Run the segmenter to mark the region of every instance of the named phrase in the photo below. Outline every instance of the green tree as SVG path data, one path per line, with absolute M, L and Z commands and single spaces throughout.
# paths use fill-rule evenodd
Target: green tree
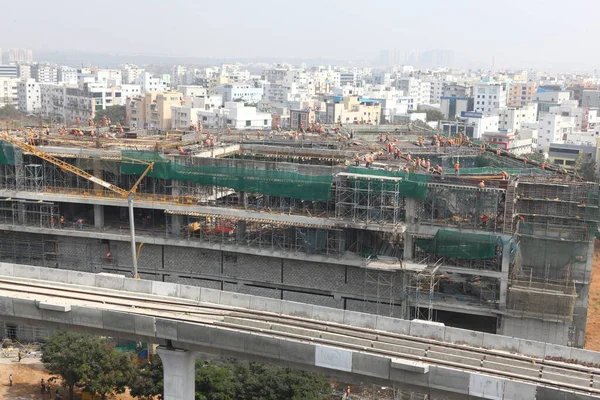
M 545 160 L 544 154 L 536 152 L 534 153 L 530 153 L 522 155 L 522 157 L 526 157 L 530 160 L 540 162 L 544 162 Z
M 156 356 L 151 359 L 151 362 L 139 363 L 134 368 L 134 372 L 131 376 L 131 379 L 128 386 L 129 387 L 131 396 L 145 400 L 149 400 L 155 398 L 162 400 L 163 388 L 163 367 L 160 357 Z
M 16 107 L 12 105 L 6 105 L 2 107 L 0 107 L 0 119 L 7 120 L 14 119 L 18 118 L 22 116 L 22 113 L 16 109 Z
M 425 113 L 426 115 L 426 119 L 428 122 L 435 121 L 443 120 L 445 118 L 444 114 L 440 111 L 439 110 L 427 109 L 423 110 L 419 109 L 419 110 L 408 112 L 417 113 Z
M 117 393 L 123 393 L 127 384 L 131 378 L 132 364 L 128 355 L 118 352 L 113 344 L 107 339 L 89 335 L 66 332 L 59 332 L 49 338 L 43 349 L 42 361 L 47 370 L 52 374 L 58 375 L 50 379 L 56 380 L 59 375 L 69 392 L 69 399 L 73 400 L 74 390 L 77 387 L 85 388 L 91 392 L 100 395 L 104 400 L 108 394 Z
M 239 391 L 234 369 L 231 364 L 217 365 L 211 362 L 205 362 L 199 361 L 196 365 L 196 377 L 195 384 L 196 400 L 231 400 L 241 398 L 236 395 Z
M 126 110 L 125 106 L 119 105 L 114 105 L 106 108 L 106 109 L 97 111 L 94 119 L 95 123 L 100 123 L 103 117 L 106 116 L 110 119 L 112 124 L 120 123 L 124 124 L 126 117 Z
M 575 162 L 575 168 L 578 174 L 579 174 L 585 179 L 591 182 L 597 182 L 598 180 L 597 166 L 593 159 L 591 154 L 581 152 Z

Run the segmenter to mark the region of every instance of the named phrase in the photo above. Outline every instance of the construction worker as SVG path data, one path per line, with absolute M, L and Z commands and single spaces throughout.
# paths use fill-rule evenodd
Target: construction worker
M 9 386 L 12 386 L 13 384 L 13 377 L 12 372 L 9 376 Z
M 83 219 L 81 218 L 80 217 L 77 221 L 78 228 L 81 230 L 83 230 Z
M 64 216 L 60 216 L 59 222 L 61 230 L 63 227 L 64 229 L 65 221 Z
M 54 216 L 51 216 L 50 221 L 51 228 L 54 228 L 55 226 L 55 224 L 56 220 Z
M 359 166 L 360 164 L 360 158 L 358 153 L 356 153 L 356 155 L 354 157 L 355 166 Z
M 480 187 L 478 188 L 483 188 L 485 187 L 485 183 L 484 180 L 481 180 L 478 185 Z
M 20 362 L 22 358 L 23 354 L 20 350 L 18 353 L 18 362 Z
M 454 166 L 455 174 L 457 176 L 459 175 L 460 167 L 460 163 L 457 161 Z

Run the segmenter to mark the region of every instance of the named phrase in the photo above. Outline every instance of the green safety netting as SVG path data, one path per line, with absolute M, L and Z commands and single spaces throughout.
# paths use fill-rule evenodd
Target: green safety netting
M 148 175 L 155 178 L 177 180 L 191 182 L 201 185 L 216 186 L 229 188 L 239 191 L 314 201 L 328 201 L 330 197 L 333 178 L 331 174 L 326 175 L 312 176 L 286 171 L 263 170 L 225 166 L 188 166 L 165 160 L 157 153 L 134 151 L 123 151 L 122 156 L 126 159 L 121 162 L 121 173 L 131 175 L 142 175 L 147 165 L 127 161 L 128 158 L 155 163 L 153 169 Z
M 510 175 L 514 175 L 529 174 L 532 172 L 532 168 L 510 168 L 488 167 L 475 167 L 471 168 L 460 168 L 460 175 L 496 175 L 502 172 L 506 172 Z
M 415 244 L 425 252 L 441 256 L 475 260 L 480 259 L 487 259 L 495 257 L 496 253 L 496 248 L 499 244 L 499 238 L 495 236 L 486 234 L 476 234 L 445 230 L 440 229 L 432 239 L 415 239 Z
M 354 174 L 365 175 L 370 175 L 390 177 L 396 177 L 403 178 L 399 185 L 400 196 L 421 200 L 426 199 L 427 189 L 427 184 L 431 178 L 430 175 L 425 174 L 409 173 L 402 171 L 391 171 L 370 169 L 359 167 L 349 167 L 349 172 Z M 385 189 L 390 189 L 391 183 L 381 182 L 382 187 Z
M 9 143 L 4 141 L 0 141 L 0 165 L 15 165 L 15 150 L 12 144 Z

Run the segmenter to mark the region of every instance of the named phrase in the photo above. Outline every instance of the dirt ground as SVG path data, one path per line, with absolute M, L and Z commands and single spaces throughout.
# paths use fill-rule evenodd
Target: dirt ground
M 61 387 L 56 383 L 51 385 L 52 398 L 48 392 L 42 396 L 40 390 L 40 380 L 43 378 L 45 382 L 50 376 L 44 369 L 42 364 L 39 359 L 24 359 L 19 363 L 17 359 L 9 358 L 0 358 L 0 400 L 8 399 L 13 400 L 30 400 L 34 399 L 39 400 L 43 399 L 47 400 L 54 399 L 56 389 Z M 129 400 L 134 400 L 131 396 L 125 394 L 113 397 L 110 399 Z M 13 378 L 13 385 L 9 386 L 9 376 L 12 372 Z M 60 388 L 61 398 L 66 399 L 64 390 Z M 80 395 L 75 397 L 80 398 Z
M 592 281 L 589 292 L 588 312 L 587 316 L 586 339 L 585 348 L 591 350 L 600 351 L 600 241 L 596 241 L 594 255 L 592 277 Z

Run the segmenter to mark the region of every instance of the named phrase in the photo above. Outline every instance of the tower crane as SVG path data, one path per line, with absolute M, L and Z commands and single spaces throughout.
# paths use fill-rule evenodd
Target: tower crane
M 135 183 L 130 190 L 126 190 L 105 181 L 47 153 L 35 146 L 22 141 L 19 137 L 12 136 L 7 133 L 1 136 L 1 139 L 25 151 L 55 165 L 64 170 L 72 173 L 118 194 L 122 197 L 127 199 L 129 213 L 130 235 L 133 269 L 133 275 L 136 279 L 139 278 L 138 272 L 135 234 L 133 201 L 138 187 L 145 176 L 153 169 L 154 163 L 150 163 L 139 160 L 122 157 L 123 159 L 146 165 L 148 166 Z

